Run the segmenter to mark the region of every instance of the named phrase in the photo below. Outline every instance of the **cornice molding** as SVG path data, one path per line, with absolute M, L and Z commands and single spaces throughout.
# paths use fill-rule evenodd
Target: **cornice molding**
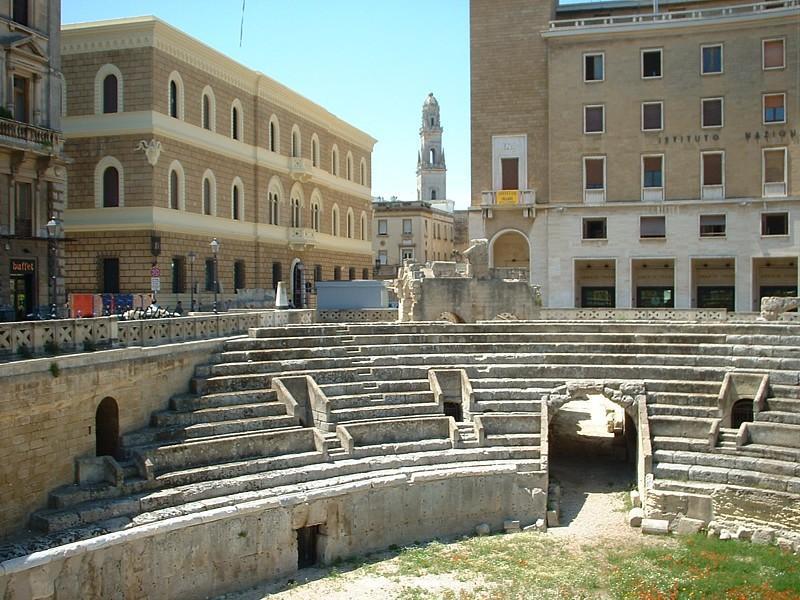
M 62 56 L 66 55 L 124 49 L 152 47 L 240 89 L 244 92 L 281 107 L 312 122 L 334 135 L 346 140 L 364 150 L 371 152 L 377 140 L 331 113 L 321 106 L 260 72 L 248 68 L 193 37 L 152 16 L 65 25 L 62 29 Z

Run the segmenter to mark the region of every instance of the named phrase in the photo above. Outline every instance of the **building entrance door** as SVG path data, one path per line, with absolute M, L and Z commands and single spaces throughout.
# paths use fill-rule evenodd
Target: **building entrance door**
M 34 273 L 26 273 L 24 274 L 12 274 L 10 281 L 11 299 L 15 314 L 15 319 L 19 321 L 26 320 L 28 315 L 34 313 L 35 299 Z
M 303 308 L 304 306 L 303 298 L 304 286 L 304 268 L 302 263 L 300 261 L 294 265 L 292 272 L 292 304 L 294 308 Z

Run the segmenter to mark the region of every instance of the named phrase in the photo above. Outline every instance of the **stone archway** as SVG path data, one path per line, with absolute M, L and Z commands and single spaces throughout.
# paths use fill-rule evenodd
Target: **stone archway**
M 95 425 L 96 445 L 96 456 L 109 456 L 116 457 L 119 452 L 119 412 L 117 403 L 115 399 L 111 397 L 106 397 L 99 404 L 96 411 Z
M 296 257 L 292 262 L 290 274 L 290 281 L 289 297 L 292 307 L 297 309 L 304 308 L 306 303 L 305 287 L 305 270 L 303 262 Z
M 530 266 L 530 248 L 528 240 L 524 233 L 516 229 L 506 229 L 499 232 L 493 236 L 489 244 L 489 264 L 490 268 L 501 269 L 512 269 L 529 270 Z

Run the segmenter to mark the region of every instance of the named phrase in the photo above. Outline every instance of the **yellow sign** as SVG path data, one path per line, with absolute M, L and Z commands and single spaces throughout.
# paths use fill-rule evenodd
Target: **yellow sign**
M 518 190 L 501 190 L 496 192 L 496 204 L 501 205 L 514 205 L 518 204 L 518 200 L 519 194 Z

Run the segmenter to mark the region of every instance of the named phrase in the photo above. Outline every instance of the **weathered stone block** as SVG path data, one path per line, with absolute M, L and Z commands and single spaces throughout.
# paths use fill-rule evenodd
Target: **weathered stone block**
M 683 516 L 679 516 L 672 524 L 672 531 L 678 535 L 692 535 L 698 533 L 705 525 L 704 521 Z
M 669 532 L 669 521 L 660 519 L 650 519 L 645 518 L 641 522 L 642 533 L 652 535 L 667 535 Z
M 775 538 L 775 530 L 771 528 L 759 528 L 754 531 L 751 539 L 752 543 L 757 544 L 765 545 L 772 544 Z
M 640 527 L 644 518 L 644 510 L 640 507 L 633 507 L 628 513 L 627 518 L 628 524 L 632 527 Z
M 485 523 L 482 523 L 475 527 L 475 531 L 476 535 L 481 536 L 485 536 L 491 534 L 491 529 L 489 525 Z

